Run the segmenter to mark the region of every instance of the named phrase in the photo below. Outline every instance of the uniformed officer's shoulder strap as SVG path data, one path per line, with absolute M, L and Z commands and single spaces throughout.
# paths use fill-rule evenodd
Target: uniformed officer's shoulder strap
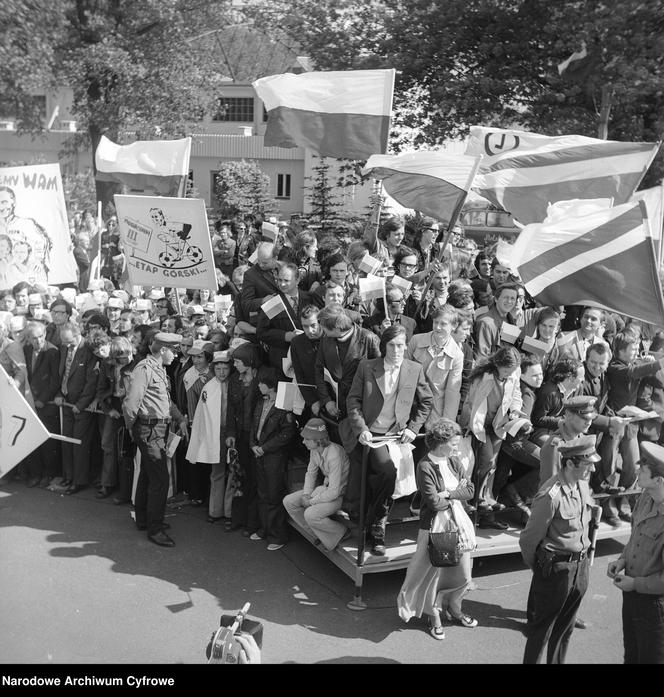
M 546 481 L 539 489 L 535 497 L 536 499 L 545 497 L 549 499 L 553 502 L 559 497 L 562 489 L 560 481 L 555 477 Z

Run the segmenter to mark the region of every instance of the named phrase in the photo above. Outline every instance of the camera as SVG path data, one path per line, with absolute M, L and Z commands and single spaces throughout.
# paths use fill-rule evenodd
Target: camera
M 220 627 L 212 636 L 206 648 L 206 655 L 209 663 L 235 664 L 239 663 L 239 656 L 242 648 L 237 639 L 237 635 L 242 633 L 251 635 L 260 649 L 262 649 L 263 627 L 261 622 L 246 617 L 250 604 L 246 603 L 242 609 L 235 614 L 222 614 L 220 620 Z

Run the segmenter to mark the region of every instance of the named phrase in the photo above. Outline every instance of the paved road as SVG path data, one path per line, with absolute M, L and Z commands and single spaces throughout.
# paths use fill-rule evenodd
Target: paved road
M 128 507 L 95 500 L 91 489 L 71 497 L 13 482 L 0 488 L 0 614 L 4 630 L 0 635 L 0 663 L 84 664 L 89 663 L 205 663 L 204 649 L 220 615 L 251 601 L 251 614 L 263 620 L 265 626 L 264 663 L 336 663 L 521 663 L 525 639 L 521 632 L 530 577 L 518 555 L 489 558 L 475 564 L 476 589 L 465 600 L 465 610 L 480 620 L 478 629 L 448 628 L 446 641 L 436 642 L 426 633 L 424 622 L 416 619 L 405 625 L 396 614 L 395 600 L 405 573 L 400 571 L 365 576 L 364 598 L 370 609 L 358 614 L 347 610 L 346 603 L 352 596 L 352 581 L 294 532 L 292 541 L 278 552 L 268 552 L 262 544 L 207 523 L 204 509 L 182 508 L 169 517 L 177 547 L 165 550 L 150 543 L 133 525 Z M 619 593 L 605 576 L 606 563 L 622 549 L 618 542 L 602 540 L 581 614 L 593 626 L 573 634 L 569 663 L 622 663 Z

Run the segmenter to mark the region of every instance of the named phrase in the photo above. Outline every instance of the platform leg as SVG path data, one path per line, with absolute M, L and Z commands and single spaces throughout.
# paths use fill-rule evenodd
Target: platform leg
M 358 579 L 356 579 L 353 600 L 347 603 L 347 609 L 354 611 L 362 611 L 367 609 L 367 605 L 362 599 L 362 587 L 363 581 L 361 573 Z

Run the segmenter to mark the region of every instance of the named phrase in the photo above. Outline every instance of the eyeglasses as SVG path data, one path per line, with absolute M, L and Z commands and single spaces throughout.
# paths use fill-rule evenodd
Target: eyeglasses
M 400 265 L 401 267 L 408 268 L 417 268 L 417 264 L 411 264 L 403 262 L 401 262 Z

